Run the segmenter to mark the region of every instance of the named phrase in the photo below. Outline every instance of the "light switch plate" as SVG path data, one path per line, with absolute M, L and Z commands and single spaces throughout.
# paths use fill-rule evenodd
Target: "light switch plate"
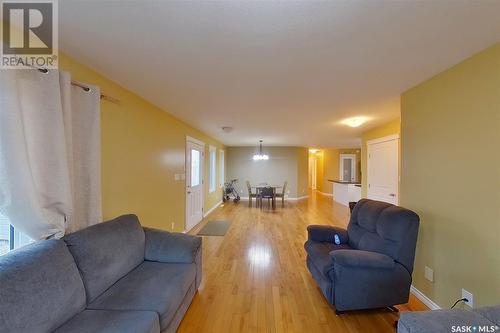
M 431 282 L 434 282 L 433 269 L 427 266 L 425 266 L 424 273 L 424 275 L 427 280 Z

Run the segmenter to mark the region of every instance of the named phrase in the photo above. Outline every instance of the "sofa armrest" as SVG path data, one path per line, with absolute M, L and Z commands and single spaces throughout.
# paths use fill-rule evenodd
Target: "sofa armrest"
M 168 263 L 194 263 L 198 252 L 200 249 L 202 241 L 202 237 L 193 236 L 180 233 L 172 233 L 160 230 L 144 227 L 145 239 L 145 260 Z
M 357 250 L 338 250 L 330 252 L 330 254 L 334 265 L 338 265 L 342 266 L 366 268 L 385 269 L 393 269 L 395 266 L 395 261 L 390 257 L 386 255 L 380 253 L 367 251 Z
M 307 227 L 308 233 L 308 239 L 317 242 L 326 242 L 335 243 L 334 238 L 337 234 L 340 240 L 340 244 L 344 244 L 348 243 L 348 237 L 347 230 L 338 227 L 323 225 L 310 225 Z

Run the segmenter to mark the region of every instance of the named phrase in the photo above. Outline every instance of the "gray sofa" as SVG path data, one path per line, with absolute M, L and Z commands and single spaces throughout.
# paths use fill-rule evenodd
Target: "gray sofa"
M 96 332 L 115 333 L 128 332 L 163 333 L 176 331 L 200 284 L 202 273 L 202 255 L 201 238 L 182 234 L 171 233 L 142 227 L 135 215 L 124 215 L 108 222 L 98 224 L 66 236 L 61 240 L 46 240 L 37 242 L 0 257 L 0 332 L 52 332 L 85 333 Z
M 347 230 L 331 226 L 313 225 L 308 226 L 308 239 L 304 245 L 307 255 L 307 266 L 329 303 L 335 306 L 337 313 L 348 310 L 388 307 L 408 302 L 419 223 L 418 215 L 409 210 L 386 203 L 365 199 L 361 199 L 354 208 Z M 335 236 L 337 236 L 341 244 L 335 244 Z
M 500 305 L 495 306 L 478 308 L 470 311 L 464 310 L 443 310 L 416 312 L 402 312 L 398 324 L 398 333 L 433 333 L 456 332 L 496 332 L 500 331 Z

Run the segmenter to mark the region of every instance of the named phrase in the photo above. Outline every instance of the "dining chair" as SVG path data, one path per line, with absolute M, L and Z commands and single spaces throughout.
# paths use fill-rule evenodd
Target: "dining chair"
M 277 198 L 281 198 L 282 206 L 283 207 L 284 207 L 285 199 L 286 190 L 287 186 L 287 181 L 285 181 L 283 187 L 282 186 L 282 191 L 279 193 L 275 193 L 275 197 Z
M 247 179 L 246 183 L 248 191 L 249 205 L 251 208 L 252 204 L 252 199 L 255 198 L 256 200 L 256 206 L 257 204 L 258 192 L 256 189 L 256 193 L 252 192 L 252 190 L 250 182 Z
M 266 186 L 268 187 L 263 187 L 260 191 L 258 195 L 258 199 L 260 203 L 260 206 L 261 210 L 263 206 L 262 202 L 264 198 L 268 200 L 268 206 L 272 206 L 273 209 L 275 209 L 275 189 L 274 187 Z

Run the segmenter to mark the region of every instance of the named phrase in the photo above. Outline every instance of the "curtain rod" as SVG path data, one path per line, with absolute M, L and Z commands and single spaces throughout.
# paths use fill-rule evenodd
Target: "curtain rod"
M 100 95 L 100 99 L 106 100 L 112 103 L 119 104 L 120 104 L 120 100 L 105 94 L 101 93 Z M 72 80 L 71 83 L 73 85 L 81 88 L 85 91 L 87 92 L 91 90 L 91 88 L 79 82 L 75 81 Z M 43 73 L 48 73 L 48 69 L 44 68 L 37 68 L 38 70 L 39 71 Z

